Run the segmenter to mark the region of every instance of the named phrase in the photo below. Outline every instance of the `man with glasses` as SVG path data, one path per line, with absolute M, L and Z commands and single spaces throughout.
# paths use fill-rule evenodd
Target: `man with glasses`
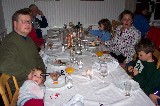
M 47 20 L 44 15 L 42 11 L 41 12 L 35 4 L 31 4 L 29 7 L 29 8 L 31 11 L 33 17 L 32 22 L 33 20 L 33 26 L 35 29 L 38 36 L 38 37 L 42 38 L 42 30 L 39 28 L 46 28 L 48 25 Z M 38 14 L 41 18 L 42 19 L 38 19 L 37 16 Z
M 13 27 L 13 31 L 7 35 L 3 41 L 2 40 L 2 44 L 0 48 L 0 73 L 7 73 L 7 74 L 16 76 L 19 86 L 23 83 L 31 69 L 35 68 L 37 66 L 42 68 L 45 69 L 45 67 L 41 57 L 40 56 L 37 50 L 37 47 L 30 37 L 27 37 L 28 33 L 31 31 L 32 27 L 31 15 L 28 9 L 22 9 L 15 12 L 12 17 Z

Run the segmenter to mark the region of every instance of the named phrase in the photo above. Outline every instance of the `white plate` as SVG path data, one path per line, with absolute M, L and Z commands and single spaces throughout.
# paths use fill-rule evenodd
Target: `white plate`
M 59 88 L 65 86 L 66 85 L 65 81 L 66 83 L 65 78 L 65 76 L 63 75 L 61 76 L 60 76 L 58 80 L 58 84 L 53 84 L 53 81 L 49 75 L 48 79 L 45 81 L 44 85 L 47 87 L 52 88 Z

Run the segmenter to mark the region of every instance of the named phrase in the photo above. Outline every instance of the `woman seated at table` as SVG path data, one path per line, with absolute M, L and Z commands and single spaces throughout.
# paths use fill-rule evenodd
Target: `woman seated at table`
M 123 25 L 121 25 L 116 28 L 116 32 L 115 33 L 114 38 L 113 38 L 110 40 L 105 42 L 105 45 L 110 48 L 110 54 L 115 58 L 116 58 L 122 67 L 125 67 L 126 63 L 128 63 L 133 60 L 132 59 L 135 53 L 135 49 L 134 48 L 137 43 L 138 43 L 141 38 L 140 32 L 132 25 L 133 19 L 133 13 L 130 11 L 126 10 L 124 11 L 119 15 L 119 19 L 122 24 Z
M 110 39 L 111 37 L 110 30 L 111 32 L 111 24 L 109 20 L 107 19 L 102 19 L 98 22 L 99 28 L 99 30 L 92 30 L 92 26 L 89 26 L 89 30 L 90 28 L 89 33 L 95 36 L 97 36 L 100 41 L 104 42 Z

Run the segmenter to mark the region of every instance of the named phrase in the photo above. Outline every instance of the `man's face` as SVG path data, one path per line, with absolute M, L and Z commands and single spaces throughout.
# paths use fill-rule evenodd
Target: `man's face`
M 31 17 L 28 15 L 19 15 L 18 20 L 16 21 L 14 21 L 14 31 L 15 31 L 19 34 L 23 36 L 27 36 L 29 32 L 30 32 L 32 28 L 32 24 Z

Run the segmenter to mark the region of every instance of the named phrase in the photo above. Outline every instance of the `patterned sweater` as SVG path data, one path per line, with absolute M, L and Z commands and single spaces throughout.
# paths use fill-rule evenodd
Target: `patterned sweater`
M 110 48 L 111 52 L 115 53 L 117 52 L 121 53 L 124 57 L 126 57 L 125 63 L 127 63 L 131 61 L 132 61 L 133 57 L 135 53 L 135 49 L 134 49 L 136 44 L 138 43 L 141 38 L 140 32 L 133 26 L 132 25 L 129 29 L 125 29 L 122 33 L 121 30 L 121 29 L 123 26 L 121 25 L 117 27 L 116 30 L 115 37 L 110 40 L 105 42 L 105 45 Z

